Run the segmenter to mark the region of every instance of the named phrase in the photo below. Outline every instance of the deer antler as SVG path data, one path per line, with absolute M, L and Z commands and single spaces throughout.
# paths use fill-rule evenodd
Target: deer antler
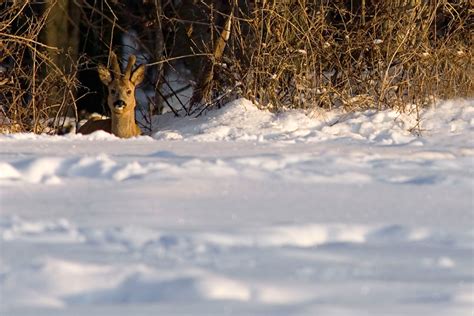
M 116 54 L 113 52 L 111 52 L 111 56 L 110 60 L 111 64 L 114 74 L 118 77 L 121 75 L 121 71 L 120 66 L 118 62 Z
M 132 69 L 136 61 L 136 56 L 134 55 L 130 55 L 128 61 L 128 62 L 124 75 L 124 77 L 128 79 L 130 78 Z

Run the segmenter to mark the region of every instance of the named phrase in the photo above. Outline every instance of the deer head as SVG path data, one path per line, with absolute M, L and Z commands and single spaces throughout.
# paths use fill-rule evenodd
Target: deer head
M 112 52 L 110 57 L 112 70 L 100 64 L 98 70 L 100 79 L 108 88 L 108 95 L 107 102 L 111 112 L 111 119 L 98 119 L 92 118 L 79 128 L 78 132 L 82 134 L 89 134 L 98 130 L 103 130 L 122 138 L 127 138 L 137 136 L 141 134 L 141 130 L 135 122 L 135 113 L 134 111 L 136 106 L 135 95 L 136 86 L 141 83 L 144 78 L 145 72 L 145 65 L 141 65 L 134 70 L 133 69 L 136 59 L 134 55 L 130 56 L 124 73 L 122 74 L 116 55 Z
M 125 72 L 122 74 L 116 55 L 112 51 L 111 58 L 112 71 L 102 65 L 99 65 L 98 70 L 100 79 L 108 88 L 108 97 L 107 102 L 112 114 L 119 115 L 118 116 L 129 113 L 133 113 L 136 105 L 135 96 L 135 90 L 137 85 L 141 83 L 144 78 L 145 72 L 145 66 L 141 65 L 133 71 L 132 70 L 136 60 L 136 56 L 132 55 L 129 57 L 127 66 Z

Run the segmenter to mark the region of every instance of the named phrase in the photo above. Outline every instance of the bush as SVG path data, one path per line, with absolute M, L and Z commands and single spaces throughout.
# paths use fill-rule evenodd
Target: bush
M 242 94 L 262 106 L 274 110 L 283 110 L 289 108 L 302 108 L 343 106 L 350 110 L 370 107 L 403 109 L 407 103 L 425 104 L 434 98 L 444 98 L 473 95 L 472 69 L 466 69 L 466 65 L 472 65 L 473 58 L 470 42 L 472 27 L 469 21 L 468 1 L 315 1 L 300 0 L 290 1 L 270 0 L 258 3 L 234 30 L 233 52 L 239 51 L 240 55 L 234 55 L 233 61 L 243 85 Z
M 77 61 L 66 52 L 54 47 L 50 47 L 41 41 L 41 32 L 44 28 L 47 14 L 37 16 L 38 5 L 28 2 L 12 2 L 8 1 L 0 6 L 0 67 L 2 80 L 0 80 L 0 132 L 15 132 L 22 131 L 39 133 L 51 131 L 58 131 L 59 127 L 63 125 L 66 114 L 75 115 L 75 97 Z M 56 62 L 58 57 L 64 59 L 63 68 Z

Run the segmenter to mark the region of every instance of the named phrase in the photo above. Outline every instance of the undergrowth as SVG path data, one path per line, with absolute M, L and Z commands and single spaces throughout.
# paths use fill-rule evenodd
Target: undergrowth
M 181 102 L 182 111 L 172 109 L 176 115 L 191 115 L 235 97 L 246 97 L 262 108 L 274 111 L 282 111 L 293 108 L 306 109 L 329 109 L 340 106 L 350 112 L 368 108 L 406 110 L 430 104 L 433 100 L 457 97 L 473 97 L 472 8 L 468 0 L 442 0 L 348 1 L 280 0 L 252 1 L 238 0 L 218 6 L 219 1 L 184 1 L 179 5 L 200 6 L 200 20 L 180 16 L 184 8 L 172 7 L 168 1 L 156 2 L 155 11 L 144 20 L 138 15 L 133 25 L 121 19 L 120 10 L 127 13 L 127 2 L 94 7 L 90 1 L 73 1 L 74 5 L 95 14 L 91 26 L 106 46 L 101 58 L 117 47 L 116 37 L 135 32 L 141 27 L 149 38 L 161 33 L 160 42 L 141 40 L 139 47 L 153 71 L 149 72 L 156 96 L 149 99 L 150 104 L 142 106 L 152 115 L 158 114 L 150 108 L 168 100 L 160 92 L 165 82 L 168 90 L 173 89 L 166 81 L 165 71 L 173 69 L 175 60 L 190 60 L 190 69 L 197 69 L 189 79 L 190 85 L 195 87 L 196 74 L 202 65 L 211 63 L 212 76 L 210 100 L 205 100 L 196 111 L 190 111 L 190 105 Z M 60 133 L 67 116 L 78 119 L 77 101 L 85 96 L 78 93 L 81 87 L 77 74 L 84 61 L 92 58 L 79 49 L 72 53 L 70 47 L 53 46 L 44 35 L 50 12 L 33 1 L 8 1 L 0 6 L 0 131 L 5 132 Z M 229 38 L 222 56 L 213 60 L 214 45 L 231 13 L 233 17 Z M 190 47 L 182 49 L 183 37 L 187 37 Z M 71 20 L 82 19 L 85 13 Z M 178 96 L 173 90 L 169 95 Z

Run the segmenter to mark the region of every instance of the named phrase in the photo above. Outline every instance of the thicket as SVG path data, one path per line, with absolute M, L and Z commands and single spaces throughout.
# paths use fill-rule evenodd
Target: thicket
M 308 109 L 342 107 L 350 111 L 368 108 L 405 110 L 407 104 L 426 105 L 439 98 L 473 97 L 473 8 L 470 0 L 395 0 L 391 1 L 361 0 L 256 0 L 194 1 L 147 0 L 139 1 L 49 0 L 45 1 L 21 0 L 0 3 L 0 128 L 10 131 L 61 132 L 65 116 L 74 117 L 77 121 L 83 112 L 106 112 L 104 90 L 96 75 L 96 63 L 106 64 L 111 49 L 119 54 L 136 53 L 148 66 L 147 81 L 143 87 L 148 93 L 146 104 L 141 104 L 141 117 L 151 125 L 151 115 L 159 115 L 166 106 L 177 115 L 198 115 L 208 109 L 240 96 L 253 100 L 259 107 L 277 111 L 293 108 Z M 185 97 L 179 92 L 189 86 L 193 89 L 192 98 Z M 171 81 L 178 78 L 181 85 Z

